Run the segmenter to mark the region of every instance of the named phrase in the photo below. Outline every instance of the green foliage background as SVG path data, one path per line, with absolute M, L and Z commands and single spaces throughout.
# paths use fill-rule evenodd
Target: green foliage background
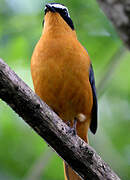
M 130 53 L 122 48 L 123 45 L 113 27 L 109 21 L 98 6 L 95 0 L 75 0 L 67 1 L 63 0 L 61 1 L 56 1 L 64 4 L 68 7 L 76 29 L 78 38 L 82 44 L 86 47 L 92 61 L 95 73 L 97 87 L 99 98 L 99 126 L 96 135 L 89 134 L 90 143 L 107 163 L 108 162 L 113 169 L 124 180 L 130 180 L 130 77 L 129 73 L 130 61 Z M 23 120 L 16 115 L 4 102 L 0 101 L 0 180 L 42 180 L 63 180 L 63 172 L 62 161 L 31 128 L 25 124 Z M 30 72 L 30 61 L 33 50 L 41 34 L 42 28 L 42 23 L 44 15 L 44 8 L 45 4 L 53 1 L 19 0 L 1 0 L 0 5 L 0 57 L 6 61 L 10 66 L 29 86 L 33 88 Z M 102 81 L 102 79 L 106 74 L 106 79 Z

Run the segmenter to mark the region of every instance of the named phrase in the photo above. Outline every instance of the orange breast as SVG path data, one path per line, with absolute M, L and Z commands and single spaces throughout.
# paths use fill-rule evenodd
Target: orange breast
M 71 38 L 61 38 L 57 39 L 49 38 L 47 34 L 43 35 L 37 44 L 32 56 L 31 63 L 31 70 L 34 86 L 36 92 L 55 112 L 59 114 L 61 118 L 65 121 L 72 120 L 77 114 L 82 113 L 86 115 L 86 117 L 90 117 L 93 102 L 92 98 L 92 94 L 91 87 L 89 81 L 89 73 L 90 61 L 86 51 L 81 45 L 75 37 L 75 39 Z

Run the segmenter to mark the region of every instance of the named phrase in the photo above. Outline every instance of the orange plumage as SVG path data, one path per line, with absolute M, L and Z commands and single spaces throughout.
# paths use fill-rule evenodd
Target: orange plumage
M 91 122 L 93 103 L 93 95 L 92 88 L 89 77 L 91 63 L 88 54 L 84 48 L 77 39 L 75 31 L 71 29 L 71 28 L 62 17 L 59 12 L 53 12 L 50 10 L 48 10 L 45 16 L 45 21 L 43 30 L 42 35 L 34 50 L 31 61 L 31 72 L 34 85 L 35 92 L 39 95 L 41 99 L 47 103 L 60 117 L 64 122 L 70 121 L 72 127 L 75 116 L 78 119 L 76 129 L 78 135 L 84 140 L 88 142 L 87 134 L 90 126 Z M 69 167 L 67 168 L 68 174 L 64 176 L 66 180 L 80 180 L 77 174 Z

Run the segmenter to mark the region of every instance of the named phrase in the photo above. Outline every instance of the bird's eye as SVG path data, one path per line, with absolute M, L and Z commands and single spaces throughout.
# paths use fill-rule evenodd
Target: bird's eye
M 65 10 L 64 8 L 63 13 L 67 15 L 68 14 L 66 8 Z

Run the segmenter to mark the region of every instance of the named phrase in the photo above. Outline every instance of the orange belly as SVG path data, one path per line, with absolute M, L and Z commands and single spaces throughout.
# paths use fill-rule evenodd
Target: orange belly
M 34 51 L 31 61 L 31 70 L 35 91 L 40 98 L 48 104 L 64 121 L 73 121 L 74 117 L 76 117 L 80 112 L 86 116 L 86 120 L 90 121 L 92 105 L 93 104 L 92 93 L 91 87 L 89 81 L 89 71 L 90 61 L 86 58 L 87 54 L 85 50 L 81 47 L 81 51 L 72 51 L 67 42 L 67 48 L 62 47 L 62 42 L 58 49 L 53 48 L 53 54 L 49 54 L 50 50 L 50 46 L 45 46 L 45 43 L 40 44 L 40 40 Z M 67 52 L 64 56 L 64 48 Z M 56 56 L 55 54 L 56 51 Z

